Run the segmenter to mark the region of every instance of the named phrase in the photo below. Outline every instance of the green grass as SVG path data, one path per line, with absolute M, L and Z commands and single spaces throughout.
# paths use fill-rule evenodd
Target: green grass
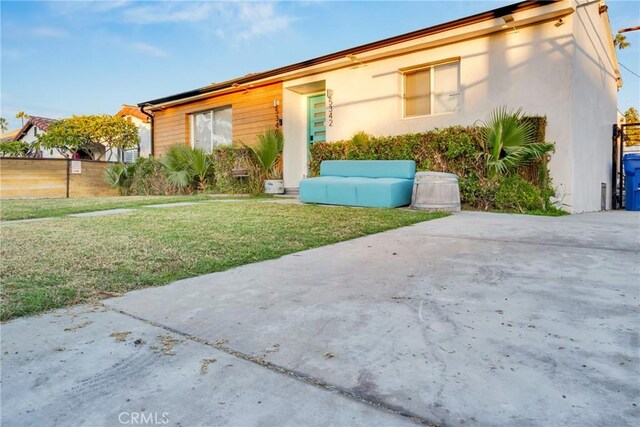
M 145 205 L 178 202 L 203 200 L 211 198 L 206 195 L 189 195 L 185 196 L 126 196 L 104 197 L 74 198 L 46 199 L 10 199 L 0 201 L 0 220 L 12 220 L 63 216 L 68 214 L 120 208 L 131 208 Z
M 7 320 L 14 317 L 35 314 L 61 306 L 95 300 L 108 295 L 168 283 L 178 279 L 224 270 L 240 265 L 279 257 L 291 253 L 444 216 L 447 214 L 402 210 L 288 205 L 249 200 L 233 202 L 217 202 L 165 209 L 141 209 L 128 213 L 102 217 L 61 217 L 42 222 L 3 224 L 0 273 L 2 305 L 0 319 Z

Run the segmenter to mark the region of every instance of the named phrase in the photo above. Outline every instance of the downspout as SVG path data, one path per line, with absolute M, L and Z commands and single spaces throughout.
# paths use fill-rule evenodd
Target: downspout
M 140 106 L 140 111 L 148 117 L 149 117 L 150 123 L 150 157 L 153 158 L 154 156 L 154 117 L 153 113 L 149 113 L 145 111 L 145 107 L 146 107 L 151 104 L 146 104 L 141 107 Z

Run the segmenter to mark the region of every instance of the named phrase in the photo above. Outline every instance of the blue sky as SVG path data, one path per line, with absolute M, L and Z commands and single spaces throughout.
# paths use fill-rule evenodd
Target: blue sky
M 339 2 L 335 1 L 271 2 L 103 1 L 1 1 L 1 64 L 0 97 L 1 116 L 10 121 L 10 130 L 21 124 L 14 116 L 18 110 L 29 114 L 56 118 L 79 114 L 113 114 L 125 103 L 134 104 L 236 77 L 281 66 L 498 7 L 515 1 L 475 1 Z M 640 2 L 608 0 L 612 30 L 640 24 Z M 640 78 L 620 67 L 625 85 L 618 96 L 621 110 L 640 104 Z M 626 34 L 633 46 L 618 53 L 620 62 L 640 76 L 640 31 Z

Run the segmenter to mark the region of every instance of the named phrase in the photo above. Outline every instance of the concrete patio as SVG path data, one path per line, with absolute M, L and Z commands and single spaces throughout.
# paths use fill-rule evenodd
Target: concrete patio
M 279 425 L 402 425 L 635 426 L 640 415 L 639 303 L 640 285 L 640 214 L 627 212 L 596 213 L 555 218 L 463 212 L 454 216 L 178 282 L 162 287 L 135 291 L 97 306 L 81 306 L 33 318 L 22 318 L 2 325 L 2 426 L 81 425 L 102 426 L 121 425 L 135 414 L 150 414 L 170 425 Z

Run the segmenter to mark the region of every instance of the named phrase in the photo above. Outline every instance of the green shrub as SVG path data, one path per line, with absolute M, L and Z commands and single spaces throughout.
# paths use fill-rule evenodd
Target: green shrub
M 458 176 L 462 203 L 466 209 L 490 210 L 495 209 L 499 210 L 553 213 L 558 211 L 549 200 L 553 193 L 550 187 L 547 165 L 549 158 L 549 153 L 517 168 L 509 173 L 506 177 L 515 177 L 506 183 L 506 188 L 502 188 L 504 178 L 490 179 L 486 163 L 483 157 L 482 128 L 478 126 L 455 126 L 421 133 L 394 136 L 378 137 L 359 132 L 349 140 L 329 143 L 315 143 L 310 146 L 311 159 L 309 164 L 310 176 L 319 175 L 320 163 L 325 160 L 415 160 L 417 171 L 434 171 L 454 173 Z M 524 117 L 519 120 L 529 122 L 535 143 L 544 142 L 546 122 L 546 117 Z M 501 207 L 497 206 L 496 197 L 500 191 Z M 516 191 L 516 195 L 510 196 L 508 191 Z
M 283 174 L 282 165 L 282 154 L 284 146 L 284 136 L 280 130 L 272 128 L 268 128 L 256 136 L 256 142 L 252 145 L 247 145 L 241 142 L 242 145 L 250 149 L 253 154 L 254 161 L 261 167 L 266 179 L 273 179 L 277 180 L 282 179 Z
M 104 178 L 106 182 L 109 186 L 118 190 L 121 195 L 129 195 L 132 178 L 135 172 L 135 165 L 133 164 L 115 163 L 115 164 L 108 166 L 105 171 Z
M 252 159 L 252 153 L 250 149 L 245 147 L 238 148 L 234 147 L 219 147 L 213 150 L 212 157 L 214 181 L 214 188 L 216 192 L 227 194 L 252 194 L 256 195 L 261 193 L 263 189 L 264 177 L 261 167 L 256 164 Z M 238 177 L 233 175 L 233 170 L 244 169 L 248 175 L 247 177 Z
M 184 144 L 177 144 L 170 147 L 165 156 L 160 159 L 160 161 L 164 167 L 168 182 L 174 187 L 188 191 L 206 191 L 208 184 L 208 179 L 211 175 L 212 167 L 211 157 L 199 148 L 193 148 Z
M 176 193 L 169 183 L 163 169 L 162 165 L 158 160 L 151 158 L 138 158 L 135 163 L 135 171 L 131 180 L 130 190 L 130 194 L 137 195 L 168 195 Z
M 500 210 L 523 213 L 531 211 L 544 211 L 548 208 L 541 189 L 536 187 L 519 176 L 514 175 L 503 178 L 497 180 L 498 184 L 495 196 L 495 207 Z
M 538 159 L 542 158 L 554 149 L 554 145 L 535 139 L 541 137 L 540 132 L 533 118 L 525 119 L 521 109 L 510 111 L 505 107 L 499 107 L 491 112 L 489 119 L 481 124 L 483 155 L 490 175 L 494 177 L 499 175 L 505 176 Z

